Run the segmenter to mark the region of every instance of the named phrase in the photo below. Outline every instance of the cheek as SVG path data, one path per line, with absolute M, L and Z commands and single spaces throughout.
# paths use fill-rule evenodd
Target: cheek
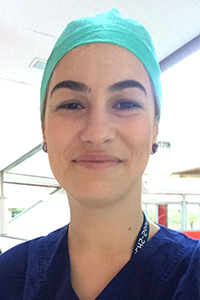
M 72 158 L 71 152 L 72 154 L 73 152 L 72 150 L 70 153 L 69 148 L 70 150 L 72 146 L 73 137 L 74 135 L 72 129 L 71 131 L 67 125 L 66 127 L 66 121 L 64 125 L 63 122 L 56 120 L 56 118 L 52 120 L 49 118 L 46 122 L 46 127 L 45 131 L 47 144 L 48 153 L 48 157 L 51 169 L 55 177 L 58 181 L 62 173 L 66 168 L 67 167 L 69 162 Z
M 151 139 L 152 133 L 152 131 L 150 127 L 141 126 L 139 130 L 138 136 L 139 136 L 141 144 L 149 151 L 150 145 L 151 147 L 151 143 L 152 137 Z
M 137 122 L 132 123 L 132 122 L 127 123 L 121 131 L 121 136 L 133 149 L 134 150 L 142 148 L 146 148 L 148 152 L 151 146 L 152 136 L 152 125 L 150 121 L 144 118 L 141 122 L 141 120 Z
M 48 148 L 48 151 L 50 151 L 52 147 L 54 148 L 59 147 L 63 144 L 62 143 L 64 136 L 64 127 L 60 126 L 61 125 L 56 122 L 47 122 L 46 131 L 46 136 Z
M 46 129 L 45 131 L 48 150 L 49 156 L 56 155 L 56 153 L 61 155 L 62 153 L 63 155 L 75 139 L 76 134 L 74 126 L 72 126 L 65 121 L 67 120 L 60 121 L 62 120 L 56 120 L 56 118 L 52 119 L 54 120 L 49 119 L 46 123 Z

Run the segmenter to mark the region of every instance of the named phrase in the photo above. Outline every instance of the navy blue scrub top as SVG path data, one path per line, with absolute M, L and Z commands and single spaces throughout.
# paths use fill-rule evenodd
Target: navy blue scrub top
M 160 229 L 156 234 L 136 255 L 133 254 L 130 260 L 111 281 L 100 294 L 96 299 L 99 300 L 127 300 L 131 299 L 144 300 L 200 300 L 200 241 L 191 239 L 183 234 L 164 227 L 160 225 Z M 70 264 L 67 240 L 67 235 L 68 225 L 46 236 L 19 245 L 6 252 L 0 256 L 0 300 L 7 300 L 79 300 L 72 287 L 70 276 Z

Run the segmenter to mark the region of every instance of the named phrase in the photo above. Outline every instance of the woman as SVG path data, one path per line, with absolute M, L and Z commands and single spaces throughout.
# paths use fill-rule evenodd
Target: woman
M 41 87 L 41 115 L 44 146 L 43 150 L 48 153 L 50 164 L 55 177 L 68 194 L 71 214 L 70 224 L 47 236 L 20 245 L 2 255 L 0 261 L 0 299 L 68 299 L 72 300 L 115 299 L 199 299 L 199 243 L 179 233 L 149 222 L 141 210 L 141 189 L 142 175 L 146 167 L 150 154 L 155 153 L 161 102 L 160 70 L 151 39 L 144 27 L 133 20 L 123 18 L 116 9 L 109 12 L 74 21 L 68 25 L 57 42 L 47 63 Z

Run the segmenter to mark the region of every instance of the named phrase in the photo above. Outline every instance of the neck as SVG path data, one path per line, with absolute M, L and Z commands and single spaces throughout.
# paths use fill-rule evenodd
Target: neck
M 69 199 L 71 214 L 71 219 L 69 227 L 68 237 L 69 245 L 77 250 L 86 251 L 91 250 L 102 254 L 104 251 L 117 252 L 125 251 L 127 250 L 131 253 L 139 231 L 143 221 L 143 217 L 141 207 L 140 196 L 135 199 L 127 199 L 127 200 L 105 208 L 92 209 L 83 206 L 69 195 Z

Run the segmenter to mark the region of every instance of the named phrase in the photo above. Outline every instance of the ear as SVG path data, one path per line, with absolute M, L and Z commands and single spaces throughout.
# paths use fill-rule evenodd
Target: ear
M 41 126 L 42 130 L 43 142 L 44 144 L 46 141 L 45 128 L 45 122 L 42 122 Z
M 157 142 L 157 138 L 159 131 L 159 122 L 157 121 L 155 121 L 153 127 L 153 137 L 152 144 Z
M 159 131 L 159 123 L 156 121 L 155 120 L 153 127 L 152 142 L 150 152 L 151 154 L 155 154 L 153 152 L 152 146 L 153 148 L 153 144 L 157 143 L 157 138 Z

